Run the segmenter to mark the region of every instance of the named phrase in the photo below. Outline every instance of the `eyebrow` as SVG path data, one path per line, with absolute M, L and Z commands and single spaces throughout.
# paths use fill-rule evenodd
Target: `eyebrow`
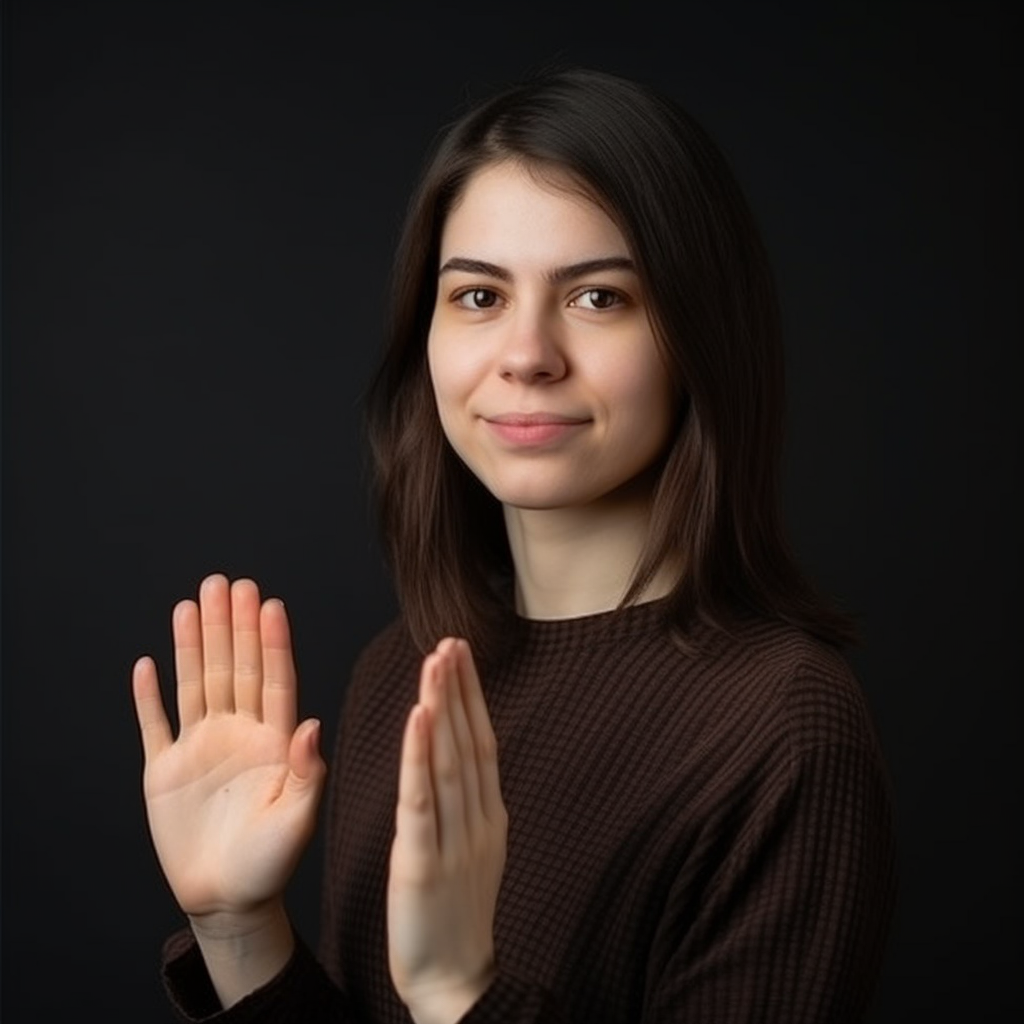
M 581 261 L 552 269 L 545 274 L 545 279 L 552 284 L 559 284 L 601 271 L 616 270 L 636 273 L 636 268 L 632 259 L 624 256 L 608 256 Z M 451 257 L 440 267 L 439 276 L 452 271 L 459 271 L 492 277 L 502 281 L 511 281 L 514 277 L 509 270 L 496 264 L 481 260 L 462 257 Z

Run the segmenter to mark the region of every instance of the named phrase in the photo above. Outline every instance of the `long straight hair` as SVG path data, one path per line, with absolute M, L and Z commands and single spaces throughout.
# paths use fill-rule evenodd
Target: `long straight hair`
M 413 193 L 394 258 L 387 345 L 368 397 L 368 424 L 381 526 L 404 615 L 416 643 L 426 651 L 443 635 L 467 636 L 483 658 L 499 653 L 516 620 L 507 593 L 511 562 L 500 505 L 459 459 L 442 432 L 429 375 L 426 346 L 435 300 L 441 233 L 448 214 L 477 170 L 499 162 L 513 160 L 542 176 L 571 178 L 622 230 L 641 280 L 655 334 L 677 396 L 678 427 L 658 471 L 646 544 L 621 605 L 635 602 L 666 559 L 683 569 L 665 604 L 669 624 L 683 643 L 695 618 L 726 628 L 738 618 L 756 614 L 782 619 L 838 646 L 854 640 L 852 622 L 819 595 L 799 569 L 782 530 L 779 489 L 784 410 L 784 374 L 780 315 L 773 275 L 755 220 L 725 158 L 703 129 L 676 102 L 636 82 L 588 69 L 567 69 L 526 80 L 475 106 L 440 134 Z

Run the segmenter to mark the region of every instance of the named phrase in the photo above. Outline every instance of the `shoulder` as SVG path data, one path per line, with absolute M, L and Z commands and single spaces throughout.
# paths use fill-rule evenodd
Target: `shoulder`
M 785 738 L 796 752 L 821 746 L 875 744 L 874 727 L 864 691 L 850 664 L 841 651 L 795 627 L 780 622 L 753 620 L 727 633 L 717 633 L 707 643 L 704 655 L 716 669 L 717 684 L 731 691 L 732 699 L 757 701 L 763 712 L 761 727 L 778 738 Z
M 398 615 L 379 629 L 362 648 L 355 661 L 353 671 L 353 682 L 367 675 L 372 675 L 382 667 L 386 667 L 396 660 L 404 660 L 412 656 L 419 657 L 404 619 Z
M 404 700 L 409 691 L 409 686 L 415 686 L 422 657 L 415 646 L 403 618 L 396 617 L 380 628 L 365 644 L 356 657 L 345 689 L 342 712 L 346 716 L 353 714 L 356 708 L 390 697 Z

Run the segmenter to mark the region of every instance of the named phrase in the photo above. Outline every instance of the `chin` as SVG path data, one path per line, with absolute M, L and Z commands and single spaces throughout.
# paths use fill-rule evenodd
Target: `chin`
M 600 495 L 584 491 L 577 487 L 543 487 L 534 482 L 530 485 L 505 486 L 485 484 L 490 492 L 502 505 L 515 509 L 542 511 L 584 507 L 600 500 Z
M 517 474 L 512 479 L 496 476 L 477 476 L 492 496 L 503 505 L 509 508 L 534 511 L 577 510 L 589 509 L 593 511 L 619 512 L 624 505 L 634 505 L 638 502 L 648 504 L 655 488 L 655 475 L 650 469 L 637 475 L 622 479 L 609 475 L 606 479 L 584 477 L 576 471 L 569 480 L 564 474 L 552 474 L 555 478 L 544 479 L 541 473 Z
M 556 499 L 523 498 L 514 500 L 502 500 L 502 505 L 509 508 L 524 511 L 548 511 L 563 510 L 585 504 Z

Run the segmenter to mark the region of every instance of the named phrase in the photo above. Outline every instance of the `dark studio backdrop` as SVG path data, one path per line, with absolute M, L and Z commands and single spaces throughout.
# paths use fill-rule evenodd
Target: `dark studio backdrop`
M 1019 784 L 1020 588 L 1019 416 L 1020 262 L 1018 36 L 1006 5 L 713 3 L 637 4 L 606 13 L 566 5 L 342 10 L 342 4 L 5 3 L 3 8 L 3 1002 L 7 1024 L 73 1020 L 170 1021 L 156 973 L 161 940 L 181 923 L 151 850 L 140 795 L 141 756 L 129 693 L 129 666 L 142 652 L 156 655 L 171 693 L 170 607 L 210 571 L 252 576 L 291 608 L 305 713 L 323 717 L 329 742 L 354 654 L 394 611 L 367 498 L 359 403 L 377 354 L 390 252 L 419 160 L 441 123 L 493 87 L 553 62 L 579 62 L 645 79 L 680 98 L 722 144 L 753 204 L 774 259 L 786 315 L 790 403 L 785 499 L 795 545 L 818 582 L 861 617 L 865 644 L 851 655 L 875 713 L 896 786 L 902 890 L 873 1022 L 1006 1021 L 1021 1008 Z M 290 890 L 299 930 L 316 939 L 320 833 Z

